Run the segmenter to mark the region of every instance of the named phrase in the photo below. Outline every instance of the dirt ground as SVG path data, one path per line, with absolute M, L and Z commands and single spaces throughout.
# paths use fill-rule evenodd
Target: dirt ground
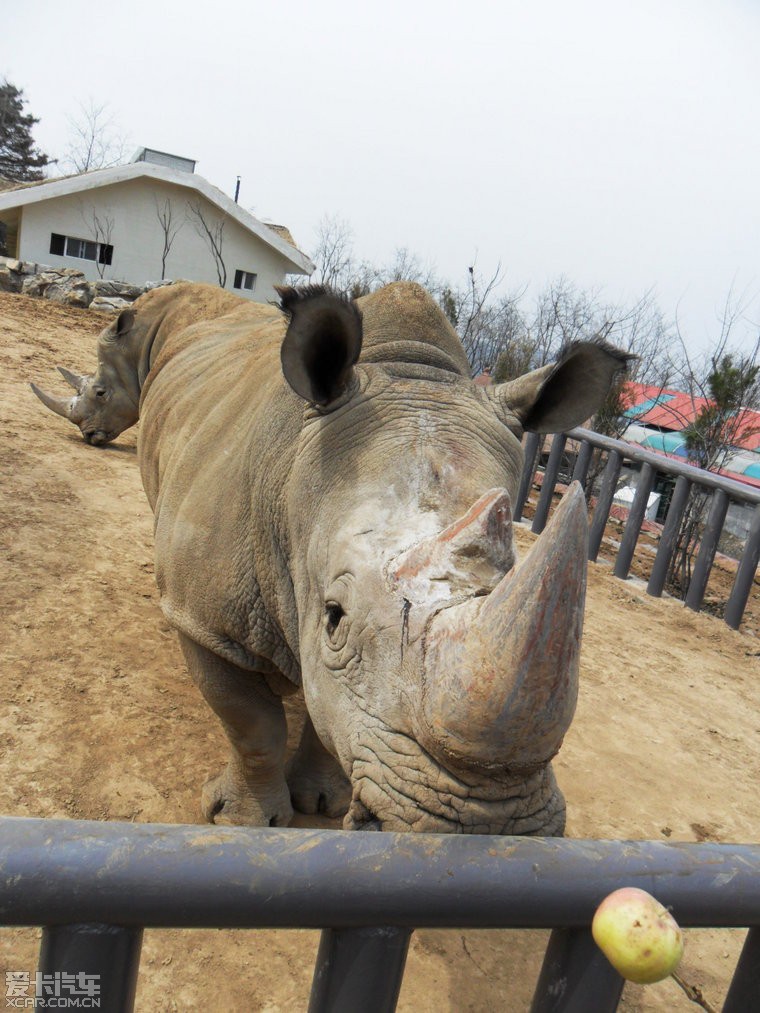
M 153 579 L 151 516 L 140 485 L 133 430 L 106 449 L 87 447 L 72 425 L 50 414 L 29 391 L 29 379 L 63 392 L 55 364 L 90 373 L 94 363 L 94 338 L 105 318 L 20 296 L 0 294 L 0 543 L 2 554 L 0 668 L 3 706 L 0 715 L 0 812 L 11 815 L 167 822 L 198 822 L 200 784 L 224 762 L 223 737 L 185 673 L 175 638 L 159 610 Z M 555 766 L 569 807 L 569 837 L 760 842 L 760 644 L 754 619 L 738 634 L 711 615 L 695 615 L 673 600 L 648 598 L 641 583 L 616 581 L 604 562 L 591 566 L 578 714 Z M 145 938 L 137 1001 L 139 1011 L 304 1011 L 319 934 L 307 931 L 148 931 Z M 413 936 L 399 1009 L 414 1012 L 527 1010 L 546 938 L 546 933 L 419 931 Z M 682 973 L 719 1007 L 744 937 L 741 931 L 689 931 Z M 651 987 L 627 986 L 621 1008 L 630 1012 L 695 1010 L 671 980 Z M 39 930 L 0 930 L 0 970 L 35 970 Z M 523 549 L 533 537 L 525 527 L 517 535 Z

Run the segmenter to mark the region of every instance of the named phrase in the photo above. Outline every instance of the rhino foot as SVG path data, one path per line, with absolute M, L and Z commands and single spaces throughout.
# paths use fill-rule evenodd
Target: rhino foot
M 209 779 L 203 786 L 201 801 L 203 815 L 209 823 L 225 825 L 288 826 L 293 814 L 288 788 L 284 781 L 264 791 L 260 785 L 254 789 L 235 771 L 228 766 L 222 773 Z
M 351 784 L 337 761 L 324 747 L 313 729 L 311 720 L 307 717 L 299 747 L 288 767 L 287 780 L 293 805 L 300 813 L 311 815 L 319 813 L 332 817 L 340 817 L 347 811 L 351 798 Z
M 318 813 L 333 817 L 340 817 L 346 812 L 351 798 L 351 788 L 350 783 L 337 763 L 333 760 L 334 768 L 330 770 L 291 769 L 288 781 L 293 807 L 302 813 L 311 815 Z

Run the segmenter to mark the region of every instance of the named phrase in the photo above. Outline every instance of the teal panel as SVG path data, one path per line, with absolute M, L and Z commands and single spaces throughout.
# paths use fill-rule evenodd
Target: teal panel
M 645 414 L 654 408 L 663 405 L 669 401 L 674 399 L 675 395 L 666 394 L 662 394 L 655 398 L 650 398 L 640 403 L 634 405 L 623 413 L 625 417 L 632 418 L 637 418 Z

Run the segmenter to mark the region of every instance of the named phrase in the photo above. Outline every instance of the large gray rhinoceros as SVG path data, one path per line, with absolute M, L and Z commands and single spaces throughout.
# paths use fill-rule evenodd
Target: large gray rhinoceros
M 185 283 L 147 293 L 99 337 L 97 372 L 89 378 L 62 371 L 79 393 L 67 402 L 36 391 L 49 407 L 78 424 L 88 442 L 102 445 L 140 417 L 139 458 L 144 486 L 155 515 L 156 571 L 163 612 L 176 628 L 191 675 L 223 725 L 231 746 L 230 764 L 203 788 L 204 815 L 216 822 L 286 825 L 293 810 L 345 815 L 344 828 L 559 836 L 565 825 L 565 805 L 551 768 L 575 707 L 586 570 L 586 510 L 579 486 L 567 492 L 551 523 L 521 565 L 515 566 L 510 505 L 522 470 L 522 431 L 560 432 L 591 416 L 627 356 L 597 342 L 571 344 L 558 362 L 487 390 L 474 385 L 459 338 L 429 294 L 413 283 L 395 283 L 354 303 L 317 287 L 281 290 L 281 307 L 252 304 L 213 287 Z M 302 689 L 308 716 L 299 748 L 286 771 L 285 696 Z

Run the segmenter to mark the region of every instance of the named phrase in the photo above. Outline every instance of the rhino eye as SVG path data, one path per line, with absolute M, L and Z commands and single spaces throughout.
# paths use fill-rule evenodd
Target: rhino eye
M 104 388 L 96 388 L 95 393 L 98 398 L 102 398 L 104 397 L 106 393 L 106 389 Z
M 328 602 L 325 610 L 327 629 L 330 634 L 334 633 L 340 623 L 341 620 L 345 614 L 343 609 L 338 603 L 332 602 Z

